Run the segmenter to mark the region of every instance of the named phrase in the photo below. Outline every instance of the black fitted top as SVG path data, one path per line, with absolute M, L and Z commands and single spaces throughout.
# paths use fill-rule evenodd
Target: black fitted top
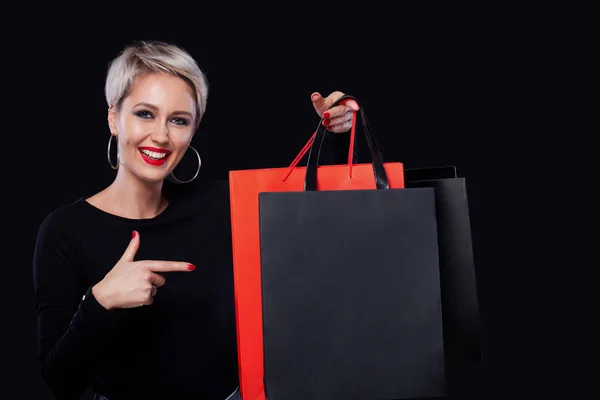
M 39 229 L 33 261 L 34 284 L 38 321 L 39 360 L 43 377 L 58 400 L 77 399 L 88 386 L 112 400 L 159 399 L 225 399 L 238 385 L 233 275 L 228 182 L 212 182 L 200 181 L 180 186 L 165 180 L 165 193 L 171 198 L 168 207 L 155 218 L 137 220 L 124 218 L 104 212 L 80 198 L 53 211 L 44 219 Z M 165 272 L 166 284 L 159 289 L 152 305 L 120 310 L 105 310 L 92 295 L 91 287 L 102 279 L 117 262 L 130 242 L 133 229 L 140 233 L 140 245 L 135 260 L 149 259 L 185 261 L 197 266 L 195 272 Z M 323 163 L 347 162 L 347 135 L 341 134 L 329 140 Z

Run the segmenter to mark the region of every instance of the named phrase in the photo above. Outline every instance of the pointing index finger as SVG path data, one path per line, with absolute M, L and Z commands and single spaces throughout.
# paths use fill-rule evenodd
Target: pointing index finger
M 186 262 L 162 261 L 151 260 L 153 261 L 143 261 L 144 266 L 154 272 L 167 272 L 188 271 L 192 271 L 196 268 L 193 264 Z

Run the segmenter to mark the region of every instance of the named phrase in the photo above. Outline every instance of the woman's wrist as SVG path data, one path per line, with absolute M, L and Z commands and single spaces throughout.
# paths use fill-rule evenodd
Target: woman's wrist
M 103 286 L 102 281 L 97 283 L 97 284 L 93 286 L 91 291 L 94 297 L 99 304 L 103 307 L 108 310 L 109 310 L 113 309 L 105 294 Z

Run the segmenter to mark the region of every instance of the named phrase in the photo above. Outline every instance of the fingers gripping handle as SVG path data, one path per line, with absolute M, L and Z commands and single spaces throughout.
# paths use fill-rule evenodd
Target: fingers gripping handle
M 384 168 L 382 155 L 368 122 L 363 106 L 359 104 L 359 109 L 362 125 L 362 131 L 365 136 L 369 151 L 374 172 L 374 176 L 377 189 L 389 189 L 389 182 Z M 309 155 L 307 165 L 304 191 L 317 191 L 317 171 L 320 154 L 325 135 L 328 134 L 326 128 L 322 125 L 321 120 L 312 140 L 305 146 L 305 150 L 310 145 Z M 356 114 L 353 117 L 352 130 L 351 134 L 349 162 L 351 168 L 353 149 L 355 138 Z M 345 95 L 332 104 L 332 107 L 342 103 L 351 99 L 358 103 L 357 99 L 349 95 Z

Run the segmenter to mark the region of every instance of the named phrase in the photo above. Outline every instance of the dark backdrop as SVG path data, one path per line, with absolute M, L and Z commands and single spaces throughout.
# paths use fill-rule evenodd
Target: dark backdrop
M 16 280 L 2 289 L 11 299 L 7 317 L 17 329 L 6 330 L 13 340 L 8 349 L 12 377 L 3 391 L 14 385 L 20 394 L 14 398 L 51 399 L 36 365 L 36 337 L 31 268 L 31 256 L 39 223 L 50 211 L 81 196 L 91 195 L 110 183 L 114 175 L 105 158 L 109 134 L 103 88 L 108 61 L 132 40 L 157 39 L 179 43 L 194 55 L 208 76 L 210 87 L 207 112 L 193 143 L 203 156 L 201 179 L 226 178 L 229 169 L 288 166 L 310 136 L 319 120 L 310 103 L 310 94 L 316 90 L 325 95 L 337 89 L 356 96 L 363 104 L 387 161 L 404 161 L 406 168 L 429 166 L 455 165 L 460 175 L 467 177 L 487 361 L 486 370 L 495 364 L 493 347 L 499 313 L 493 306 L 493 236 L 497 234 L 491 221 L 496 210 L 489 176 L 497 167 L 496 142 L 502 134 L 497 116 L 497 91 L 509 82 L 502 71 L 507 60 L 496 55 L 503 49 L 502 36 L 485 30 L 486 20 L 444 22 L 442 14 L 432 21 L 426 16 L 409 27 L 391 24 L 378 26 L 372 31 L 334 29 L 323 20 L 283 33 L 284 22 L 271 29 L 250 24 L 193 30 L 184 34 L 110 33 L 104 28 L 77 45 L 81 31 L 71 29 L 63 33 L 38 32 L 43 42 L 26 46 L 32 51 L 29 78 L 32 89 L 26 93 L 18 119 L 23 131 L 18 148 L 27 149 L 27 162 L 14 165 L 17 193 L 11 198 L 18 213 L 18 241 L 11 241 L 18 249 Z M 471 391 L 486 399 L 483 370 L 474 375 Z

